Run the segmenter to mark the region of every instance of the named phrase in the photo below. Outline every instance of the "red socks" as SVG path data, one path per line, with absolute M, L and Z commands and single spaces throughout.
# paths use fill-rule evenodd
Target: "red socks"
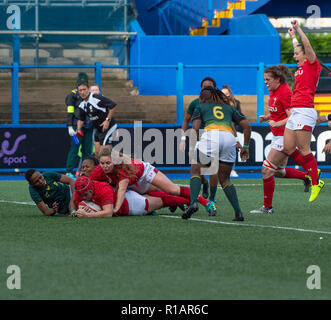
M 309 154 L 303 157 L 303 158 L 305 162 L 305 166 L 304 168 L 312 179 L 312 185 L 317 185 L 318 183 L 318 177 L 317 162 L 315 158 L 312 153 Z
M 312 180 L 312 185 L 317 185 L 318 178 L 317 163 L 316 159 L 315 158 L 312 153 L 308 154 L 309 155 L 303 156 L 301 155 L 298 149 L 296 149 L 290 156 L 301 166 L 302 166 L 304 170 L 308 173 Z
M 272 207 L 272 203 L 273 195 L 275 188 L 275 181 L 273 175 L 272 177 L 265 179 L 263 179 L 263 183 L 264 201 L 264 205 L 267 209 L 268 208 Z
M 190 200 L 190 187 L 180 186 L 180 197 L 183 197 L 189 200 Z M 199 203 L 204 206 L 206 206 L 210 201 L 206 199 L 199 195 L 198 199 L 198 203 Z
M 180 187 L 180 196 L 185 198 L 190 199 L 190 189 L 189 187 L 181 186 Z
M 183 197 L 170 195 L 164 192 L 153 191 L 149 193 L 149 195 L 155 197 L 160 197 L 162 200 L 164 208 L 165 207 L 169 207 L 178 206 L 184 204 L 189 205 L 190 203 L 189 199 Z
M 284 178 L 288 178 L 304 180 L 306 179 L 306 173 L 289 167 L 285 167 L 285 174 Z

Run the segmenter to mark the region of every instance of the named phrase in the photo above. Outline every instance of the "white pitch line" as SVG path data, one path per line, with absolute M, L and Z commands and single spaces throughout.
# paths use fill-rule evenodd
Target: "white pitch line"
M 257 186 L 263 186 L 263 184 L 262 183 L 258 184 L 260 183 L 255 184 L 257 183 L 251 184 L 236 184 L 234 180 L 234 182 L 232 181 L 236 188 L 239 187 L 243 186 L 247 187 L 248 185 L 248 187 Z M 299 183 L 280 183 L 277 185 L 282 186 L 297 186 L 301 184 Z M 186 184 L 177 184 L 175 185 L 182 186 L 190 187 L 190 185 Z M 219 186 L 218 187 L 219 189 L 223 189 Z
M 218 224 L 230 225 L 239 226 L 253 227 L 262 228 L 268 228 L 286 230 L 303 232 L 314 233 L 326 234 L 331 235 L 331 231 L 326 231 L 312 230 L 299 228 L 278 226 L 266 225 L 248 224 L 240 222 L 236 223 L 237 222 L 228 222 L 211 220 L 192 218 L 188 219 L 192 221 L 211 223 Z M 181 217 L 177 216 L 162 215 L 158 215 L 161 217 L 177 219 L 181 219 Z
M 190 218 L 191 221 L 203 222 L 210 223 L 227 225 L 242 226 L 251 227 L 264 228 L 268 228 L 284 230 L 297 231 L 302 232 L 315 233 L 326 234 L 331 235 L 331 232 L 327 231 L 312 230 L 299 228 L 289 227 L 276 226 L 268 225 L 261 225 L 253 224 L 229 222 L 220 221 L 212 220 L 200 219 L 194 218 Z M 0 200 L 0 203 L 8 203 L 26 205 L 30 205 L 35 206 L 35 202 L 24 202 L 14 201 Z M 178 216 L 160 215 L 158 216 L 160 217 L 176 219 L 180 219 L 182 218 Z
M 10 203 L 14 204 L 29 205 L 35 205 L 35 203 L 33 202 L 24 202 L 14 201 L 4 200 L 0 200 L 0 203 Z

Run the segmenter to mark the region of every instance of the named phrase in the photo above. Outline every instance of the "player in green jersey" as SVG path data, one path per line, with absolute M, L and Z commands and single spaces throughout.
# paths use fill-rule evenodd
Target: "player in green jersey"
M 239 125 L 243 128 L 244 136 L 244 145 L 240 152 L 241 159 L 245 161 L 249 158 L 249 144 L 251 132 L 251 128 L 248 121 L 245 116 L 229 105 L 227 97 L 218 89 L 211 87 L 207 87 L 201 90 L 200 97 L 200 105 L 196 108 L 192 117 L 193 123 L 193 128 L 190 140 L 191 147 L 195 148 L 195 160 L 191 167 L 190 191 L 191 201 L 190 205 L 182 216 L 183 220 L 190 218 L 192 214 L 198 210 L 197 198 L 201 188 L 201 173 L 209 166 L 209 171 L 213 174 L 217 173 L 220 184 L 225 194 L 235 211 L 235 221 L 243 221 L 244 219 L 239 203 L 235 187 L 230 180 L 230 174 L 236 158 L 236 142 L 233 130 L 232 122 Z M 200 139 L 194 146 L 199 129 L 203 126 L 205 130 Z M 195 133 L 195 140 L 193 134 L 193 133 Z
M 183 121 L 182 126 L 182 139 L 178 148 L 183 152 L 185 151 L 186 139 L 185 133 L 187 130 L 191 121 L 192 116 L 196 107 L 200 104 L 199 98 L 192 100 L 191 102 L 186 110 Z M 201 174 L 201 179 L 203 187 L 202 196 L 207 199 L 209 195 L 209 201 L 215 202 L 215 198 L 217 189 L 218 179 L 217 175 L 211 175 L 209 178 L 209 184 L 207 179 Z M 216 82 L 213 78 L 209 77 L 205 77 L 200 84 L 201 89 L 202 89 L 208 86 L 216 87 Z
M 72 212 L 75 208 L 72 196 L 74 192 L 75 180 L 65 175 L 60 174 L 56 172 L 45 172 L 42 174 L 38 171 L 34 169 L 31 169 L 26 172 L 25 177 L 29 184 L 29 192 L 32 199 L 36 204 L 41 212 L 46 216 L 51 216 L 57 213 L 62 214 L 67 214 Z

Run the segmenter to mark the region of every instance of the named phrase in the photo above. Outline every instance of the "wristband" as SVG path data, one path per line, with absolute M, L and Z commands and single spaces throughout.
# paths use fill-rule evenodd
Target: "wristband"
M 293 46 L 296 46 L 294 45 L 298 44 L 298 40 L 295 38 L 292 39 Z
M 76 210 L 72 210 L 71 213 L 71 215 L 76 213 Z
M 249 144 L 244 144 L 243 147 L 243 149 L 249 149 Z
M 239 139 L 237 135 L 235 138 L 236 143 L 237 142 L 239 142 Z
M 186 139 L 186 136 L 182 136 L 181 139 L 183 141 L 187 140 Z

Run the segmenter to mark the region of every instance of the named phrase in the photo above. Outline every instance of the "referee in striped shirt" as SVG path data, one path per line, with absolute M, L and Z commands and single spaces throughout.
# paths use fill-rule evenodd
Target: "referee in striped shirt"
M 83 101 L 79 94 L 77 88 L 71 91 L 65 98 L 65 102 L 67 109 L 67 121 L 68 131 L 70 138 L 70 147 L 66 163 L 66 175 L 74 179 L 75 179 L 74 171 L 77 166 L 79 171 L 80 164 L 83 160 L 92 154 L 93 134 L 93 124 L 87 116 L 87 118 L 82 128 L 83 136 L 77 136 L 80 143 L 79 145 L 76 145 L 72 136 L 76 136 L 78 116 L 79 112 L 78 110 L 79 104 Z M 77 84 L 83 81 L 88 81 L 88 75 L 85 73 L 79 73 L 76 84 Z M 78 155 L 80 144 L 81 146 L 81 152 L 82 156 L 81 161 Z

